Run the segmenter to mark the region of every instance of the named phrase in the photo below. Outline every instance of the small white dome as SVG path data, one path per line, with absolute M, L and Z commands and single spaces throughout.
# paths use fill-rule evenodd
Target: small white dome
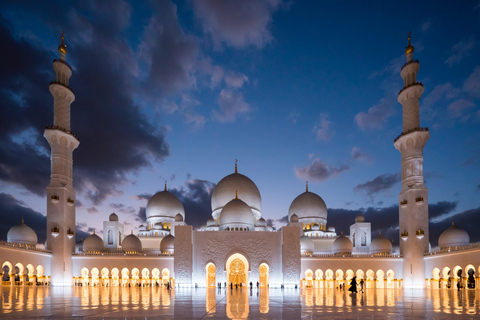
M 119 221 L 119 220 L 118 216 L 114 213 L 112 213 L 111 215 L 110 213 L 109 220 L 110 221 Z
M 175 222 L 183 222 L 184 220 L 183 216 L 179 213 L 177 213 L 177 215 L 175 217 Z
M 335 227 L 331 226 L 329 226 L 327 230 L 330 232 L 335 232 L 336 231 Z
M 14 243 L 30 245 L 34 246 L 37 245 L 38 238 L 34 230 L 25 224 L 24 225 L 23 219 L 21 224 L 11 227 L 7 234 L 7 242 Z
M 122 250 L 126 252 L 141 252 L 142 250 L 142 245 L 141 241 L 136 235 L 132 234 L 129 235 L 123 239 L 122 244 Z
M 219 224 L 224 231 L 226 227 L 231 227 L 253 228 L 255 219 L 251 209 L 245 202 L 239 199 L 234 199 L 227 203 L 222 210 L 220 215 Z
M 157 230 L 161 230 L 163 228 L 162 223 L 157 222 L 156 224 L 155 222 L 154 229 Z
M 161 252 L 169 252 L 173 253 L 174 251 L 174 245 L 175 239 L 173 235 L 170 234 L 165 237 L 162 240 L 160 244 L 160 248 Z
M 267 224 L 265 219 L 264 218 L 260 218 L 257 222 L 257 226 L 263 227 L 267 226 L 265 225 Z
M 271 225 L 267 225 L 266 228 L 267 231 L 273 231 L 273 227 Z
M 140 225 L 138 230 L 141 231 L 146 231 L 146 225 L 145 227 L 142 223 L 142 225 Z
M 361 223 L 365 222 L 365 218 L 362 214 L 358 214 L 355 219 L 355 223 Z
M 290 218 L 290 220 L 289 218 L 290 222 L 294 223 L 298 223 L 299 221 L 299 220 L 298 216 L 294 213 Z
M 83 248 L 85 252 L 94 251 L 102 251 L 105 249 L 105 245 L 103 240 L 97 235 L 94 233 L 86 238 L 83 243 Z
M 392 243 L 386 238 L 379 234 L 379 236 L 373 240 L 372 241 L 370 245 L 370 253 L 385 253 L 390 254 L 392 251 Z
M 326 205 L 324 201 L 321 197 L 314 193 L 306 191 L 295 198 L 291 204 L 289 209 L 288 216 L 290 221 L 293 214 L 297 215 L 299 219 L 310 218 L 318 218 L 327 219 L 327 209 Z
M 300 247 L 301 253 L 313 253 L 314 249 L 314 244 L 311 238 L 306 236 L 301 236 L 300 239 Z
M 183 205 L 177 197 L 171 193 L 167 191 L 163 191 L 157 193 L 150 198 L 147 204 L 146 211 L 146 218 L 148 219 L 154 217 L 168 217 L 173 219 L 177 214 L 181 214 L 184 221 L 185 213 Z
M 216 226 L 216 221 L 213 219 L 208 219 L 206 223 L 207 227 L 212 227 Z
M 316 223 L 312 225 L 311 230 L 314 231 L 319 231 L 320 229 L 320 225 Z
M 350 239 L 346 237 L 342 233 L 333 243 L 332 248 L 332 252 L 335 253 L 351 253 L 353 249 L 353 245 Z
M 439 237 L 438 244 L 441 248 L 457 246 L 462 246 L 470 244 L 470 238 L 468 234 L 465 230 L 458 228 L 452 224 L 452 226 L 445 230 Z
M 233 173 L 223 178 L 216 186 L 212 194 L 211 204 L 212 210 L 212 215 L 214 219 L 217 219 L 221 211 L 233 198 L 237 191 L 239 197 L 252 209 L 257 218 L 260 218 L 261 206 L 261 195 L 255 183 L 245 175 L 238 173 Z

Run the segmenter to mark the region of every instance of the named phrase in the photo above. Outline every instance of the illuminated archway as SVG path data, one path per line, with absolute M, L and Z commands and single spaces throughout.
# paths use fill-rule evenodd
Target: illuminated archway
M 259 277 L 260 287 L 263 288 L 268 287 L 269 285 L 269 267 L 266 263 L 262 263 L 259 268 Z
M 169 281 L 170 277 L 170 270 L 168 268 L 164 268 L 162 271 L 162 277 L 163 283 L 167 283 L 165 282 Z
M 206 266 L 206 276 L 207 274 L 206 281 L 206 286 L 209 287 L 215 287 L 216 285 L 216 266 L 212 263 L 208 263 Z
M 230 283 L 234 285 L 237 284 L 242 286 L 246 286 L 248 282 L 248 277 L 249 265 L 248 261 L 244 255 L 237 253 L 231 255 L 227 260 L 226 266 L 228 283 Z

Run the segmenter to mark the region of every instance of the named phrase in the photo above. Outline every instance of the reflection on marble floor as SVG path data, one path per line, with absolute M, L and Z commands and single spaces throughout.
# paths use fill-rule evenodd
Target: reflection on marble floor
M 17 287 L 1 286 L 0 290 L 1 294 L 1 316 L 15 318 L 41 317 L 52 318 L 86 317 L 91 318 L 141 317 L 150 318 L 158 317 L 194 319 L 204 318 L 227 318 L 231 319 L 252 318 L 290 319 L 305 316 L 326 316 L 333 318 L 370 316 L 386 318 L 393 318 L 413 316 L 441 318 L 447 319 L 453 315 L 468 317 L 480 315 L 480 290 L 463 290 L 459 292 L 455 290 L 438 289 L 405 291 L 400 289 L 367 289 L 365 293 L 352 294 L 338 289 L 304 289 L 300 290 L 290 289 L 220 289 L 215 288 L 203 289 L 178 288 L 170 291 L 165 288 L 151 287 L 79 287 L 69 288 L 47 287 Z

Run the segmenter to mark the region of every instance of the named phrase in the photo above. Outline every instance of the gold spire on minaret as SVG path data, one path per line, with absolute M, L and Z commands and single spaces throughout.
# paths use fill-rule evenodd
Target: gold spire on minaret
M 165 180 L 165 186 L 164 191 L 167 191 L 167 180 Z
M 21 224 L 24 224 L 24 219 L 22 217 L 22 221 Z
M 306 192 L 308 192 L 308 181 L 306 181 Z
M 411 32 L 408 32 L 408 46 L 407 46 L 405 51 L 405 55 L 408 55 L 414 52 L 414 48 L 411 44 L 410 42 L 411 40 Z
M 58 46 L 58 50 L 59 52 L 65 54 L 66 56 L 67 52 L 67 49 L 65 44 L 64 43 L 64 32 L 62 32 L 61 40 L 61 44 Z
M 236 158 L 235 160 L 235 173 L 238 173 L 237 164 L 238 160 Z
M 238 190 L 236 190 L 235 199 L 238 199 Z

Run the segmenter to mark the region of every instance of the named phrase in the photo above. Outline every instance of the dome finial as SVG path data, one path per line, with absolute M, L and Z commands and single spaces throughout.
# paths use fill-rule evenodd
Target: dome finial
M 414 49 L 413 45 L 412 47 L 410 40 L 411 42 L 411 32 L 408 32 L 408 46 L 406 47 L 405 54 L 405 55 L 409 56 L 408 55 L 413 53 Z
M 454 221 L 452 221 L 452 227 L 454 227 Z M 23 220 L 22 219 L 22 221 L 23 221 Z
M 131 229 L 131 233 L 133 236 L 133 229 Z
M 235 173 L 238 173 L 237 165 L 238 161 L 239 160 L 235 159 Z
M 381 236 L 381 230 L 379 233 L 379 236 Z
M 67 53 L 66 45 L 64 43 L 64 32 L 62 32 L 61 40 L 61 44 L 58 47 L 58 51 L 59 51 L 61 55 L 66 55 Z
M 93 229 L 93 233 L 95 236 L 95 229 Z
M 22 221 L 21 224 L 24 224 L 24 219 L 22 217 Z
M 235 195 L 235 199 L 238 199 L 238 190 L 236 190 Z
M 306 192 L 308 192 L 308 181 L 306 181 Z
M 341 231 L 341 236 L 343 236 L 343 231 Z
M 167 180 L 165 180 L 165 186 L 164 191 L 167 191 Z

